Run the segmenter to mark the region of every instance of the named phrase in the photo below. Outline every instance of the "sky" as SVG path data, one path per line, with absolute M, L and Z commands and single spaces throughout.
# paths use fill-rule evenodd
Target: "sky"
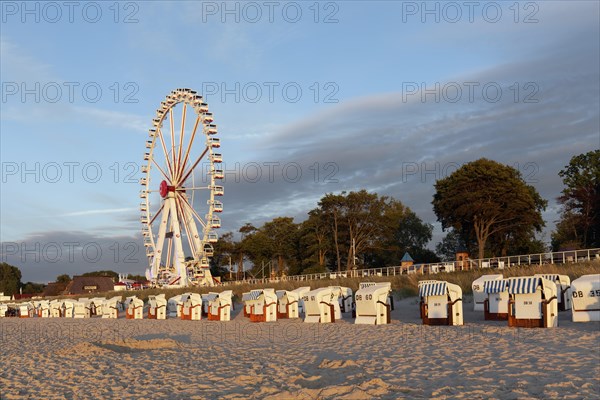
M 558 174 L 572 156 L 600 148 L 600 3 L 591 1 L 505 2 L 403 2 L 399 1 L 247 2 L 178 1 L 164 2 L 1 2 L 0 71 L 1 90 L 0 127 L 1 188 L 0 193 L 0 260 L 20 267 L 24 281 L 48 282 L 63 273 L 74 274 L 103 269 L 142 274 L 147 265 L 142 243 L 138 193 L 147 133 L 159 103 L 175 88 L 192 88 L 204 96 L 219 128 L 225 176 L 221 233 L 235 231 L 248 222 L 258 225 L 277 216 L 291 216 L 299 223 L 326 193 L 365 189 L 400 200 L 435 228 L 431 248 L 445 236 L 431 207 L 435 181 L 452 173 L 463 164 L 484 157 L 518 168 L 526 180 L 550 203 L 543 215 L 547 225 L 540 239 L 548 242 L 560 210 L 555 200 L 563 187 Z

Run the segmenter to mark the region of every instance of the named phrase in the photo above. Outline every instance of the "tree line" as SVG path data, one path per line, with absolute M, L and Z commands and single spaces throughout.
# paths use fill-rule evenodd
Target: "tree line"
M 532 185 L 528 184 L 516 168 L 483 158 L 464 165 L 448 176 L 436 182 L 432 205 L 438 221 L 447 234 L 433 252 L 426 247 L 432 238 L 433 226 L 421 220 L 412 210 L 397 199 L 362 190 L 354 192 L 330 193 L 322 197 L 315 208 L 309 211 L 304 221 L 296 223 L 292 217 L 277 217 L 258 227 L 248 223 L 241 227 L 236 235 L 232 232 L 225 233 L 216 245 L 211 267 L 214 275 L 227 275 L 230 267 L 236 271 L 243 271 L 247 265 L 253 265 L 248 274 L 254 277 L 289 275 L 330 271 L 347 271 L 353 268 L 370 268 L 399 264 L 406 251 L 418 262 L 427 263 L 454 259 L 457 249 L 463 249 L 471 254 L 473 258 L 480 258 L 544 252 L 550 250 L 538 236 L 545 226 L 542 215 L 548 204 Z M 559 220 L 551 237 L 551 250 L 555 251 L 600 246 L 600 149 L 573 157 L 559 174 L 565 185 L 558 200 L 562 208 Z

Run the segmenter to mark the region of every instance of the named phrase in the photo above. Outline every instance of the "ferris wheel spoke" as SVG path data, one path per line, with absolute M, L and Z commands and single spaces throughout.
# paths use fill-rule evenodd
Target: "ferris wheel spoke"
M 188 143 L 183 161 L 181 165 L 181 168 L 177 177 L 178 181 L 179 181 L 182 175 L 183 171 L 184 168 L 187 163 L 194 139 L 196 135 L 197 129 L 200 122 L 200 116 L 197 116 L 196 119 L 194 127 L 192 131 L 190 139 Z
M 177 169 L 176 162 L 175 146 L 174 127 L 174 123 L 173 110 L 171 107 L 169 110 L 169 122 L 170 126 L 171 142 L 171 152 L 173 169 L 172 173 L 173 179 L 175 179 L 176 167 Z
M 164 202 L 150 221 L 149 220 L 149 225 L 151 225 L 162 212 L 164 208 Z
M 160 171 L 164 178 L 170 182 L 171 182 L 171 180 L 170 178 L 158 164 L 153 157 L 152 161 L 159 171 Z M 150 192 L 149 190 L 148 192 Z
M 175 175 L 176 173 L 175 179 L 177 180 L 178 177 L 182 168 L 181 163 L 182 150 L 184 137 L 184 133 L 186 116 L 186 103 L 184 103 L 183 106 L 181 125 L 180 136 L 179 141 L 179 145 L 177 153 L 177 161 L 175 171 Z
M 179 217 L 180 221 L 182 221 L 182 226 L 185 231 L 187 240 L 191 250 L 192 254 L 197 254 L 198 248 L 197 250 L 192 237 L 194 233 L 190 230 L 190 222 L 189 217 L 185 216 L 183 210 L 183 206 L 181 202 L 181 199 L 177 198 L 176 201 L 179 206 L 177 210 Z
M 172 182 L 173 175 L 173 170 L 167 149 L 162 132 L 162 129 L 158 128 L 157 130 L 161 143 L 167 164 L 167 167 L 171 175 L 171 179 L 168 180 Z
M 202 159 L 204 156 L 208 151 L 208 147 L 206 147 L 204 151 L 197 159 L 184 176 L 179 182 L 182 184 L 188 179 L 190 175 L 194 170 L 198 164 Z
M 191 214 L 195 216 L 198 221 L 203 227 L 204 229 L 207 225 L 207 224 L 192 207 L 187 199 L 180 193 L 176 192 L 176 193 L 180 199 L 181 199 L 184 204 L 183 206 L 187 208 L 187 210 L 191 212 Z

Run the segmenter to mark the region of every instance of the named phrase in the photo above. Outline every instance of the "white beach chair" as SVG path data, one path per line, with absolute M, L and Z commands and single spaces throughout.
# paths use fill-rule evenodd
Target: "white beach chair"
M 136 296 L 128 297 L 125 303 L 126 305 L 126 319 L 143 319 L 143 311 L 144 305 L 143 301 Z
M 459 286 L 445 281 L 421 281 L 419 284 L 419 291 L 421 316 L 424 325 L 463 325 L 463 316 L 462 291 Z
M 149 295 L 148 304 L 148 319 L 159 319 L 161 320 L 166 319 L 167 311 L 167 300 L 164 294 L 160 294 L 156 295 Z
M 249 317 L 251 322 L 272 322 L 277 320 L 277 296 L 274 289 L 259 289 L 244 294 L 243 299 L 245 298 L 244 305 L 244 313 Z
M 572 281 L 571 285 L 572 301 L 572 322 L 583 322 L 600 321 L 600 274 L 593 274 L 591 275 L 584 275 Z
M 230 321 L 231 317 L 231 311 L 233 303 L 232 301 L 233 297 L 233 293 L 230 289 L 217 294 L 218 295 L 209 301 L 208 320 L 223 321 Z
M 118 317 L 119 308 L 118 306 L 122 299 L 122 296 L 116 296 L 109 299 L 104 300 L 102 304 L 102 318 L 113 319 L 117 319 Z
M 484 320 L 508 320 L 508 305 L 509 297 L 507 280 L 503 279 L 496 279 L 494 280 L 485 280 L 483 286 L 483 290 L 486 295 L 484 302 Z
M 387 282 L 374 283 L 369 282 L 367 283 L 361 283 L 358 290 L 355 295 L 356 315 L 355 324 L 367 324 L 374 325 L 389 324 L 391 320 L 392 301 L 391 296 L 391 283 Z
M 181 319 L 184 320 L 201 320 L 202 314 L 202 299 L 199 293 L 191 293 L 186 295 L 182 296 Z
M 331 287 L 325 287 L 323 288 L 318 288 L 310 291 L 303 296 L 304 304 L 306 312 L 304 322 L 313 323 L 335 323 L 336 305 L 339 310 L 339 304 L 337 296 L 333 297 L 333 291 Z
M 473 298 L 473 311 L 484 311 L 484 300 L 488 297 L 484 290 L 484 286 L 486 281 L 500 280 L 504 279 L 502 274 L 494 274 L 490 275 L 483 275 L 472 282 Z
M 554 274 L 537 274 L 533 276 L 539 276 L 549 280 L 555 283 L 557 287 L 558 310 L 563 311 L 570 310 L 572 306 L 571 301 L 572 296 L 571 293 L 571 284 L 570 277 L 566 275 Z
M 168 299 L 167 306 L 167 316 L 170 318 L 180 318 L 183 304 L 183 298 L 187 298 L 191 293 L 185 293 L 183 294 L 174 296 Z
M 215 292 L 209 292 L 209 293 L 201 295 L 202 301 L 202 314 L 203 316 L 207 316 L 209 315 L 210 307 L 211 302 L 219 296 L 219 294 Z
M 63 299 L 62 307 L 61 316 L 65 318 L 73 318 L 74 316 L 74 300 L 68 299 L 64 300 Z
M 554 327 L 558 326 L 558 315 L 557 288 L 554 282 L 538 276 L 529 276 L 525 277 L 517 277 L 507 278 L 508 284 L 509 299 L 508 312 L 508 326 L 515 327 Z
M 298 292 L 282 290 L 276 291 L 278 304 L 277 307 L 277 319 L 299 318 L 299 303 L 300 297 Z

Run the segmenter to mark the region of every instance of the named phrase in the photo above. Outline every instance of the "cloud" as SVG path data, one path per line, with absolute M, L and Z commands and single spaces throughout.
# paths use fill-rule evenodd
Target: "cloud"
M 147 266 L 147 260 L 141 238 L 114 234 L 109 237 L 103 237 L 81 231 L 66 231 L 58 230 L 53 231 L 33 233 L 19 240 L 0 242 L 0 261 L 19 267 L 22 273 L 22 281 L 46 282 L 53 281 L 57 276 L 65 273 L 71 275 L 79 275 L 86 272 L 101 270 L 111 270 L 124 273 L 142 274 Z
M 58 216 L 61 217 L 85 216 L 89 215 L 108 214 L 127 212 L 139 211 L 137 208 L 117 208 L 115 209 L 102 209 L 88 210 L 72 212 L 60 215 Z

